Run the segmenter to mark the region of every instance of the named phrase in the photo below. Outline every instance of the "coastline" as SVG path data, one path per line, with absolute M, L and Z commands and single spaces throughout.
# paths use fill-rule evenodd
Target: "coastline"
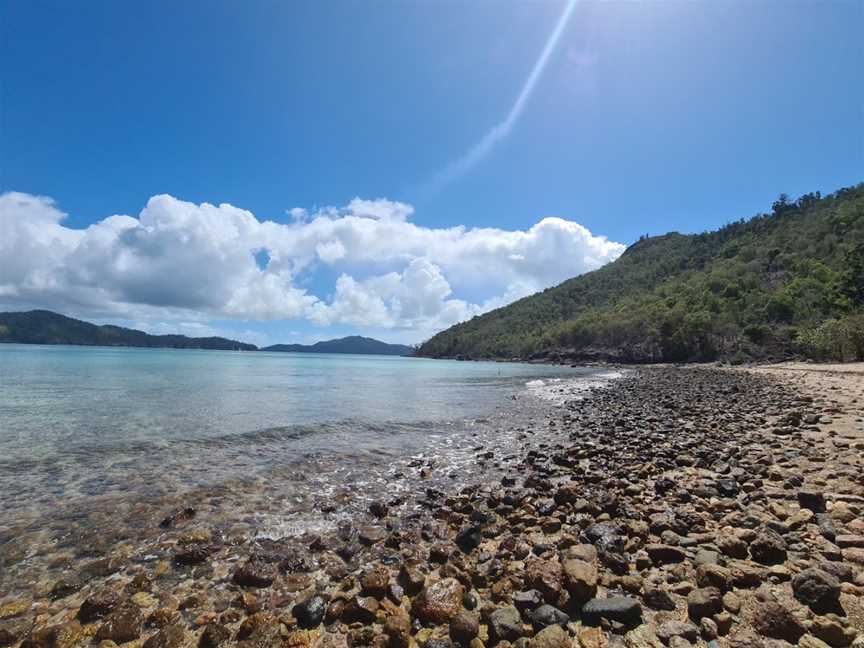
M 502 431 L 519 443 L 504 456 L 489 437 L 472 450 L 477 483 L 452 490 L 427 461 L 406 466 L 416 491 L 394 495 L 381 483 L 380 496 L 367 509 L 339 518 L 335 531 L 305 532 L 283 540 L 227 533 L 208 524 L 207 516 L 180 502 L 163 516 L 156 541 L 143 548 L 119 542 L 96 549 L 87 573 L 58 574 L 50 588 L 27 595 L 0 596 L 0 645 L 53 646 L 103 645 L 158 646 L 375 646 L 379 648 L 516 645 L 537 648 L 624 646 L 864 646 L 864 365 L 833 369 L 776 365 L 752 368 L 628 367 L 626 376 L 548 409 L 531 425 Z M 336 496 L 324 504 L 336 515 L 342 505 Z

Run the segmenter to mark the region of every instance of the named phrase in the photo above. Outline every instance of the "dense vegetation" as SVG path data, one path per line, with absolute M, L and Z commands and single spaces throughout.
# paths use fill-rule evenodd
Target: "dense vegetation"
M 417 354 L 431 357 L 601 359 L 630 362 L 762 359 L 801 356 L 824 360 L 864 359 L 864 183 L 824 197 L 809 193 L 792 202 L 782 194 L 769 213 L 731 223 L 717 231 L 696 235 L 670 234 L 638 240 L 614 263 L 440 332 L 420 347 Z
M 413 355 L 414 349 L 409 346 L 397 344 L 390 344 L 366 337 L 358 336 L 349 336 L 343 338 L 318 342 L 311 345 L 291 344 L 279 344 L 260 349 L 264 351 L 295 352 L 330 353 L 367 354 L 405 356 Z
M 0 343 L 57 344 L 104 346 L 212 349 L 256 351 L 256 346 L 219 337 L 191 338 L 181 335 L 151 335 L 141 331 L 110 325 L 99 326 L 44 310 L 35 310 L 27 312 L 12 312 L 0 313 Z

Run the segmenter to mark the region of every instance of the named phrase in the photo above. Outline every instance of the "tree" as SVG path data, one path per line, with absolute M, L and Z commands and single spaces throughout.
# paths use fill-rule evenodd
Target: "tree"
M 851 300 L 854 305 L 864 305 L 864 244 L 858 244 L 846 252 L 844 259 L 845 270 L 842 275 L 841 282 L 841 291 Z

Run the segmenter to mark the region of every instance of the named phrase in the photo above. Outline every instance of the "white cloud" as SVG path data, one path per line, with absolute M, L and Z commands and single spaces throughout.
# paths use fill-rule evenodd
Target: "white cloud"
M 250 212 L 230 205 L 193 204 L 165 195 L 153 196 L 138 216 L 110 216 L 82 230 L 63 226 L 64 215 L 51 199 L 13 192 L 0 195 L 0 307 L 43 307 L 76 314 L 160 322 L 199 322 L 213 317 L 240 320 L 307 320 L 317 324 L 337 324 L 412 330 L 424 335 L 592 269 L 618 257 L 624 246 L 593 234 L 577 223 L 559 218 L 545 218 L 525 231 L 458 227 L 443 229 L 422 227 L 410 222 L 412 206 L 387 200 L 353 200 L 344 208 L 329 207 L 310 213 L 300 208 L 290 209 L 291 223 L 260 221 Z M 308 288 L 326 267 L 339 274 L 330 295 L 315 295 Z M 255 258 L 263 249 L 269 260 L 262 269 Z

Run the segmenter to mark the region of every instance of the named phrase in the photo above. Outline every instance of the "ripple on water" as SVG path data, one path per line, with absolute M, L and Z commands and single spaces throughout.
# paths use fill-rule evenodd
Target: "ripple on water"
M 168 446 L 137 444 L 128 449 L 116 444 L 93 452 L 52 459 L 41 466 L 39 489 L 34 492 L 28 484 L 16 489 L 10 480 L 11 492 L 34 493 L 11 501 L 4 499 L 0 535 L 0 585 L 11 591 L 43 586 L 67 569 L 78 570 L 88 561 L 110 552 L 119 542 L 131 545 L 138 560 L 158 554 L 159 522 L 172 509 L 190 505 L 198 510 L 197 520 L 224 533 L 271 539 L 334 531 L 340 523 L 353 518 L 375 499 L 405 498 L 407 507 L 418 506 L 410 497 L 426 488 L 450 488 L 492 478 L 506 471 L 512 454 L 525 442 L 540 444 L 552 434 L 545 420 L 549 405 L 602 385 L 618 375 L 609 372 L 586 379 L 532 381 L 489 415 L 479 418 L 407 423 L 387 422 L 367 424 L 356 421 L 266 429 L 261 431 L 174 442 Z M 478 460 L 479 449 L 493 448 L 494 460 Z M 428 478 L 417 479 L 420 468 L 430 469 Z M 321 512 L 335 502 L 335 512 Z

